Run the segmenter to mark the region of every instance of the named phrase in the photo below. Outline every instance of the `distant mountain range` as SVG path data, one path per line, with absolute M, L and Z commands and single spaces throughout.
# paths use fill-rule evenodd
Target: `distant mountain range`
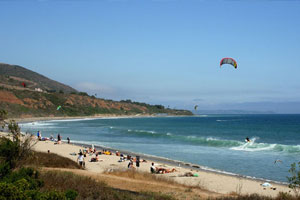
M 71 87 L 48 78 L 42 75 L 20 66 L 0 63 L 0 109 L 5 109 L 8 113 L 8 117 L 32 117 L 81 116 L 89 116 L 101 114 L 120 115 L 160 115 L 164 114 L 171 115 L 192 115 L 192 112 L 186 110 L 170 109 L 160 105 L 152 105 L 138 102 L 134 102 L 130 100 L 118 101 L 108 100 L 97 98 L 94 96 L 90 96 L 84 92 L 79 92 Z
M 196 110 L 198 111 L 193 111 L 194 114 L 199 114 L 197 115 L 202 114 L 276 114 L 275 112 L 269 111 L 256 111 L 240 110 L 198 110 L 200 111 Z

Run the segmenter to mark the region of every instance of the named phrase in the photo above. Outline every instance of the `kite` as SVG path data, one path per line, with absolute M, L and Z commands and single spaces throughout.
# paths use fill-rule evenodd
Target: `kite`
M 62 107 L 60 106 L 58 106 L 57 109 L 58 110 Z
M 194 108 L 196 111 L 198 107 L 198 105 L 195 105 Z
M 220 67 L 224 64 L 229 64 L 233 66 L 235 67 L 233 68 L 237 68 L 237 62 L 232 58 L 223 58 L 220 62 Z

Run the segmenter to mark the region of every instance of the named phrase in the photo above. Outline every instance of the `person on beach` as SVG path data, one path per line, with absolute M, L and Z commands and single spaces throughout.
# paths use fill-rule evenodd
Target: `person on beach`
M 41 140 L 41 132 L 39 130 L 37 133 L 37 137 L 40 142 Z
M 138 156 L 136 156 L 136 167 L 138 168 L 140 165 L 140 157 Z
M 131 158 L 128 164 L 128 168 L 134 168 L 133 164 L 133 160 Z
M 40 131 L 39 135 L 38 139 L 40 140 L 38 141 L 42 141 L 42 133 Z
M 156 166 L 155 168 L 153 161 L 152 164 L 150 168 L 150 172 L 152 173 L 156 173 Z
M 70 138 L 68 136 L 67 139 L 68 144 L 70 144 Z
M 96 157 L 91 158 L 91 162 L 98 162 L 99 160 L 98 153 L 94 156 Z
M 84 168 L 85 164 L 84 166 L 84 157 L 82 153 L 83 152 L 80 152 L 78 157 L 77 160 L 78 161 L 81 168 Z
M 57 144 L 60 144 L 61 142 L 61 137 L 59 133 L 57 136 Z

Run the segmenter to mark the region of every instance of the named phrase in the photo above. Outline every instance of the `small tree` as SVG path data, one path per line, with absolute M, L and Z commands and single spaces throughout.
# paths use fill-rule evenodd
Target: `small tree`
M 0 110 L 0 125 L 3 129 L 6 123 L 5 122 L 5 120 L 7 116 L 7 112 L 4 110 Z
M 300 162 L 298 162 L 298 166 L 296 163 L 291 164 L 291 169 L 290 167 L 289 171 L 291 175 L 291 177 L 287 177 L 289 184 L 289 188 L 293 189 L 296 195 L 299 196 L 300 186 Z
M 7 165 L 12 169 L 21 165 L 22 161 L 32 154 L 32 147 L 36 144 L 32 139 L 30 135 L 26 135 L 22 136 L 20 131 L 20 127 L 18 125 L 14 120 L 10 120 L 9 123 L 5 122 L 6 116 L 6 111 L 2 110 L 0 112 L 0 122 L 4 128 L 7 125 L 12 140 L 8 138 L 1 138 L 0 141 L 0 163 L 2 163 L 4 168 Z

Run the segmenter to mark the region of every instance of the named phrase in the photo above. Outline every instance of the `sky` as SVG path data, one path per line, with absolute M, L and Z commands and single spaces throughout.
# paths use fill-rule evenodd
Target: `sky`
M 278 113 L 300 113 L 300 0 L 128 0 L 0 0 L 0 62 L 19 65 L 90 94 L 97 94 L 97 97 L 116 100 L 130 99 L 136 101 L 162 105 L 173 108 L 193 109 L 196 104 L 200 110 L 222 110 L 235 109 L 257 111 L 272 111 Z M 233 57 L 238 64 L 237 70 L 230 65 L 219 66 L 220 60 L 225 57 Z

